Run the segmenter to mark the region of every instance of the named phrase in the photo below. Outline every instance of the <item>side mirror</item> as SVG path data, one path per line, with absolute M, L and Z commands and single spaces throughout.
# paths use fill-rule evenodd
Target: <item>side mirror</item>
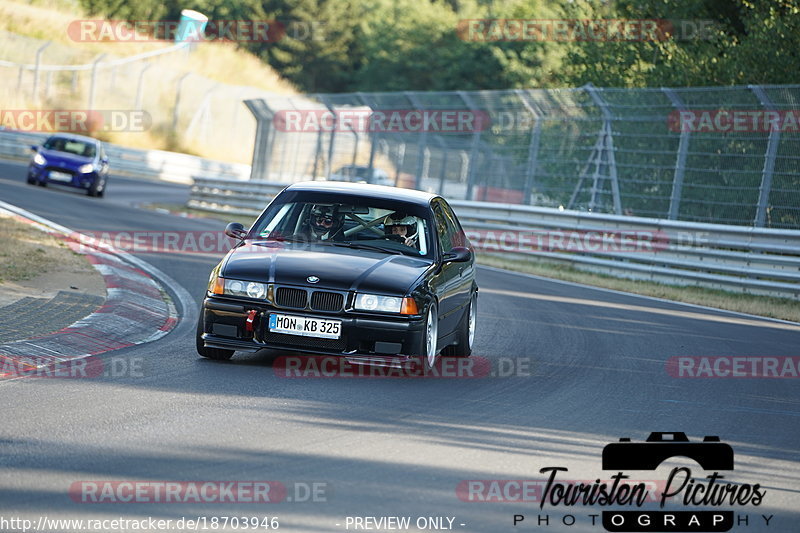
M 230 237 L 240 240 L 244 240 L 247 234 L 247 232 L 244 228 L 242 224 L 237 222 L 231 222 L 226 226 L 225 230 L 225 234 Z
M 30 149 L 33 152 L 37 152 L 38 150 L 38 146 L 36 145 L 32 145 L 31 144 Z
M 103 164 L 107 164 L 108 162 L 108 158 L 106 157 L 102 157 L 101 156 L 100 161 Z
M 458 262 L 468 262 L 472 257 L 472 252 L 468 248 L 464 247 L 454 247 L 448 252 L 443 255 L 443 263 Z

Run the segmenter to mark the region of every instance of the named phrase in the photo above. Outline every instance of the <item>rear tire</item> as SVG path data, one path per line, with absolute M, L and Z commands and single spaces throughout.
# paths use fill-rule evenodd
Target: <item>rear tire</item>
M 203 357 L 215 360 L 228 360 L 234 355 L 234 350 L 229 350 L 205 347 L 202 337 L 204 326 L 203 313 L 201 308 L 201 310 L 196 329 L 196 349 L 199 355 L 203 356 Z
M 472 354 L 477 320 L 477 292 L 473 292 L 470 302 L 462 319 L 459 323 L 455 343 L 448 346 L 442 350 L 443 355 L 453 357 L 468 357 Z

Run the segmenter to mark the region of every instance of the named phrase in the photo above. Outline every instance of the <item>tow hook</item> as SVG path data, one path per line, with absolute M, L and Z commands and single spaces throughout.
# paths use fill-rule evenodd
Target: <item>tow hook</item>
M 249 310 L 247 316 L 245 324 L 245 328 L 247 332 L 254 332 L 254 321 L 258 310 Z

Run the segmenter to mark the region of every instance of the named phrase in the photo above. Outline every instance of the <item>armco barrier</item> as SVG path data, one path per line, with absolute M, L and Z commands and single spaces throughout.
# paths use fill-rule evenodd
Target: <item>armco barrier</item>
M 110 161 L 110 171 L 112 175 L 168 181 L 187 184 L 193 183 L 194 178 L 205 177 L 224 178 L 234 180 L 248 180 L 250 173 L 250 165 L 214 161 L 190 155 L 163 151 L 133 149 L 106 143 L 106 151 Z M 48 135 L 44 133 L 34 133 L 0 130 L 0 158 L 27 162 L 31 156 L 30 146 L 44 142 Z
M 679 285 L 692 285 L 800 299 L 800 231 L 684 222 L 536 207 L 465 201 L 451 201 L 467 233 L 476 246 L 484 252 L 516 259 L 545 259 L 571 265 L 577 268 L 630 279 L 647 280 Z M 272 197 L 285 187 L 284 183 L 195 178 L 188 207 L 221 213 L 257 216 Z M 589 236 L 620 235 L 626 232 L 644 234 L 655 237 L 656 245 L 638 252 L 612 249 L 534 249 L 517 245 L 521 234 L 530 242 L 542 235 L 568 241 L 571 235 Z

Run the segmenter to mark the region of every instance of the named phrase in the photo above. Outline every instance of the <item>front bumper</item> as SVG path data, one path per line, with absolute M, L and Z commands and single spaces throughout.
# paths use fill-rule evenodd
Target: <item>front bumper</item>
M 358 312 L 345 312 L 333 314 L 279 308 L 263 303 L 245 302 L 230 298 L 212 297 L 204 298 L 202 309 L 203 330 L 202 337 L 205 347 L 252 352 L 265 348 L 300 351 L 315 354 L 345 356 L 356 358 L 370 358 L 397 357 L 402 359 L 415 355 L 422 343 L 425 323 L 423 316 L 372 316 Z M 267 322 L 270 312 L 306 317 L 342 320 L 341 338 L 337 339 L 325 339 L 268 332 Z M 246 323 L 251 311 L 256 311 L 250 328 Z
M 88 173 L 82 173 L 65 168 L 41 166 L 30 164 L 28 172 L 29 178 L 36 180 L 40 182 L 45 182 L 87 189 L 91 187 L 99 177 L 99 174 L 95 171 Z M 55 171 L 67 173 L 72 175 L 72 179 L 68 181 L 52 179 L 49 176 L 50 171 Z

